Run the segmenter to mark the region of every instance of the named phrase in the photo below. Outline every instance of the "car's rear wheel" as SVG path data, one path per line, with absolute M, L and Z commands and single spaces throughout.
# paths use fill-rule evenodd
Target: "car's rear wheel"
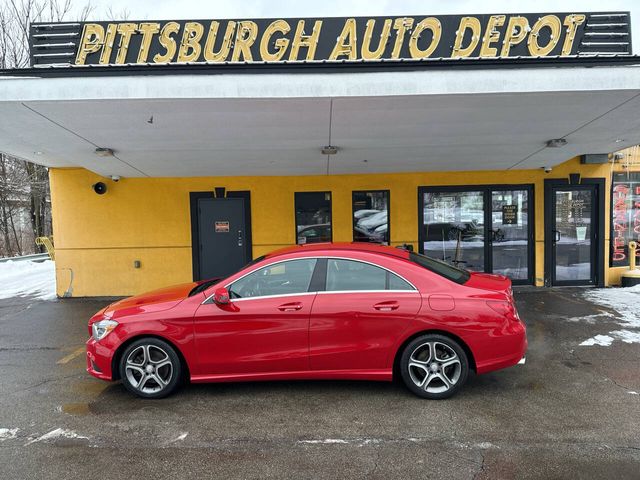
M 143 398 L 162 398 L 172 393 L 179 385 L 183 370 L 180 359 L 173 347 L 166 342 L 159 339 L 150 337 L 137 340 L 127 347 L 120 358 L 120 377 L 125 388 L 131 392 Z
M 439 334 L 426 334 L 415 339 L 408 344 L 402 353 L 400 364 L 402 377 L 405 384 L 412 392 L 421 397 L 431 399 L 442 399 L 450 397 L 460 390 L 467 379 L 469 367 L 467 355 L 464 350 L 457 342 L 450 338 Z

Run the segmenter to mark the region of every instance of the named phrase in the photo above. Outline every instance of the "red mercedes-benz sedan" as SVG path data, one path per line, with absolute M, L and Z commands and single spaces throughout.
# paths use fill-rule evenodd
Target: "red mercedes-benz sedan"
M 353 379 L 391 381 L 397 375 L 415 395 L 432 399 L 448 398 L 462 388 L 470 369 L 479 374 L 523 363 L 527 345 L 525 327 L 515 308 L 510 281 L 503 276 L 469 272 L 422 255 L 397 248 L 355 243 L 351 244 L 317 244 L 287 248 L 261 257 L 229 277 L 166 288 L 113 303 L 90 318 L 87 348 L 87 372 L 104 380 L 120 380 L 133 393 L 146 398 L 166 397 L 184 382 L 218 382 L 295 379 Z

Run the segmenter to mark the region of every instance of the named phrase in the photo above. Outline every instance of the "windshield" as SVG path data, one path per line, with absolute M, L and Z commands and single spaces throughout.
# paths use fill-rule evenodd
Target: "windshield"
M 420 254 L 411 251 L 408 258 L 413 262 L 439 275 L 459 284 L 463 284 L 467 282 L 471 275 L 465 270 L 458 268 L 439 260 Z

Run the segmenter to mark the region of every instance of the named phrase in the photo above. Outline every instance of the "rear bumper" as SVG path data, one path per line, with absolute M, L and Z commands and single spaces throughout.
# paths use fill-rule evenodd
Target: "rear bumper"
M 525 325 L 520 320 L 517 324 L 513 323 L 507 332 L 502 331 L 502 335 L 491 338 L 492 352 L 501 352 L 500 356 L 491 355 L 490 358 L 485 358 L 477 362 L 476 368 L 478 374 L 486 373 L 516 365 L 521 365 L 525 363 L 528 344 Z
M 87 366 L 87 372 L 97 378 L 110 381 L 113 379 L 111 366 L 112 358 L 112 349 L 104 346 L 97 342 L 91 337 L 86 343 L 87 354 L 86 358 Z

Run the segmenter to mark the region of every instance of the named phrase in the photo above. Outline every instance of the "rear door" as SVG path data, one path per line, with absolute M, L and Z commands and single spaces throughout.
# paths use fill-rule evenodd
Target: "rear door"
M 417 315 L 421 305 L 421 297 L 418 291 L 408 282 L 395 273 L 374 264 L 363 261 L 343 258 L 330 258 L 322 261 L 326 263 L 326 288 L 317 295 L 312 308 L 309 331 L 310 363 L 311 370 L 343 370 L 356 369 L 361 370 L 386 368 L 390 349 L 411 320 Z

